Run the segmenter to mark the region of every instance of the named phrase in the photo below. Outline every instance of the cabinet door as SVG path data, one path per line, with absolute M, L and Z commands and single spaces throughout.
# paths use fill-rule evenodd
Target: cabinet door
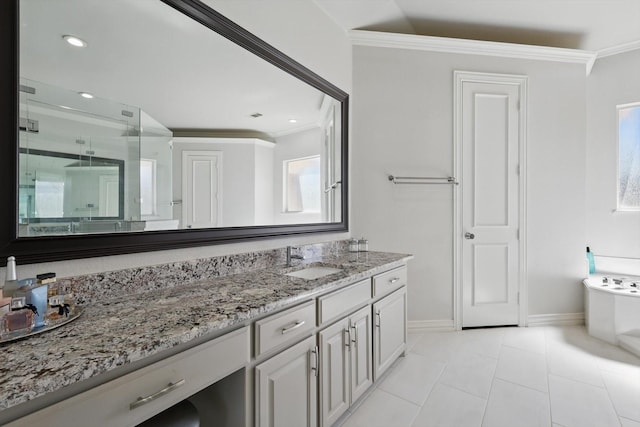
M 351 383 L 351 403 L 355 402 L 369 387 L 373 383 L 372 354 L 373 349 L 372 342 L 372 331 L 371 310 L 369 305 L 350 316 L 351 360 L 350 359 Z
M 321 424 L 326 427 L 331 426 L 348 408 L 350 403 L 349 398 L 349 347 L 350 343 L 349 332 L 349 320 L 346 318 L 319 332 L 320 344 L 321 376 Z
M 260 427 L 315 427 L 317 423 L 317 394 L 318 352 L 314 335 L 257 366 L 255 370 L 256 384 L 256 425 Z
M 374 346 L 374 378 L 376 381 L 387 368 L 404 352 L 406 344 L 406 288 L 403 287 L 373 305 L 373 312 L 375 323 Z

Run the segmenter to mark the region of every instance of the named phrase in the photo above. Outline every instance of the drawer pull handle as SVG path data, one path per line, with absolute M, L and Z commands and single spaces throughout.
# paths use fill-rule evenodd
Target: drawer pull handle
M 351 339 L 351 335 L 349 329 L 347 328 L 348 329 L 344 329 L 345 341 L 345 345 L 346 347 L 350 347 Z
M 358 339 L 357 330 L 358 330 L 356 326 L 355 325 L 350 327 L 353 329 L 353 336 L 352 343 L 357 344 Z
M 305 321 L 303 319 L 302 321 L 298 321 L 293 325 L 289 327 L 286 327 L 282 329 L 281 333 L 284 334 L 288 333 L 300 327 L 305 324 Z
M 401 279 L 399 277 L 395 277 L 395 278 L 389 280 L 389 283 L 393 284 L 394 283 L 395 283 Z
M 132 410 L 143 405 L 152 401 L 182 386 L 186 383 L 185 379 L 182 379 L 174 383 L 169 382 L 166 387 L 161 390 L 146 397 L 138 397 L 138 399 L 130 404 L 130 410 Z
M 376 314 L 377 318 L 377 324 L 374 326 L 379 327 L 381 326 L 381 313 L 379 309 Z

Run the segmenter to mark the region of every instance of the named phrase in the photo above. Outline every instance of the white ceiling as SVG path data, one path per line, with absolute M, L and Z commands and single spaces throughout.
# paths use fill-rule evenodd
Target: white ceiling
M 505 42 L 597 51 L 614 47 L 640 40 L 640 0 L 313 0 L 345 30 L 356 29 Z

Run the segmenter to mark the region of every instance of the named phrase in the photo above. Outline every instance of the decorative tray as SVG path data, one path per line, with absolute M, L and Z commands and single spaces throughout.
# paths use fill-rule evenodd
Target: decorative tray
M 35 327 L 29 330 L 20 330 L 11 332 L 5 335 L 0 336 L 0 343 L 10 342 L 38 334 L 58 328 L 71 322 L 79 317 L 84 311 L 78 307 L 74 307 L 74 309 L 70 312 L 68 316 L 63 319 L 58 320 L 52 324 Z

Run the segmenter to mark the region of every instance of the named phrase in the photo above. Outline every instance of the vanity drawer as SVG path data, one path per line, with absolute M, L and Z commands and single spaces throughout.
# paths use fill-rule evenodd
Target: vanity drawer
M 407 284 L 407 270 L 406 265 L 386 272 L 373 277 L 373 294 L 375 298 L 386 294 Z
M 350 311 L 358 308 L 366 303 L 371 297 L 370 279 L 365 280 L 318 298 L 318 309 L 319 323 L 321 324 L 331 320 L 342 314 L 346 314 Z
M 308 302 L 255 322 L 255 356 L 257 357 L 266 352 L 277 347 L 282 346 L 288 342 L 292 342 L 297 338 L 301 337 L 315 328 L 315 303 L 313 300 Z
M 8 427 L 29 426 L 67 427 L 75 425 L 116 426 L 134 426 L 168 408 L 234 372 L 248 364 L 250 356 L 250 338 L 249 327 L 245 327 L 118 378 L 5 425 Z M 148 397 L 156 395 L 145 403 L 140 404 L 139 397 Z

